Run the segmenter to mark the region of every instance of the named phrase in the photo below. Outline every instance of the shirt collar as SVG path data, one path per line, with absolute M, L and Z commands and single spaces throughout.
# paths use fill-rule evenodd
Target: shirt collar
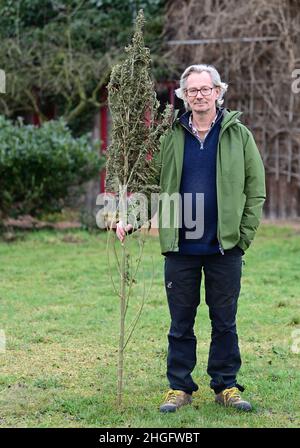
M 196 128 L 194 126 L 192 120 L 192 111 L 189 116 L 189 126 L 192 130 L 194 134 L 198 134 L 198 132 Z M 217 120 L 219 116 L 220 111 L 221 110 L 217 109 L 217 112 L 215 117 L 211 124 L 210 128 L 212 128 Z

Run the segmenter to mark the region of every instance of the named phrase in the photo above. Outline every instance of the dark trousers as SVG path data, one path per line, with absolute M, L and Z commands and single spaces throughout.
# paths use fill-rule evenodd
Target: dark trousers
M 197 341 L 194 331 L 194 325 L 197 309 L 200 302 L 200 288 L 203 268 L 205 280 L 205 299 L 208 306 L 212 329 L 207 371 L 211 378 L 210 387 L 217 393 L 227 388 L 235 386 L 243 391 L 243 387 L 237 384 L 236 377 L 241 365 L 241 361 L 236 324 L 237 303 L 240 290 L 240 286 L 243 251 L 238 246 L 219 254 L 199 256 L 191 255 L 182 255 L 175 253 L 168 253 L 165 257 L 165 284 L 171 319 L 171 324 L 168 336 L 167 378 L 172 389 L 182 390 L 188 393 L 198 390 L 198 386 L 193 380 L 191 374 L 196 364 L 196 347 Z

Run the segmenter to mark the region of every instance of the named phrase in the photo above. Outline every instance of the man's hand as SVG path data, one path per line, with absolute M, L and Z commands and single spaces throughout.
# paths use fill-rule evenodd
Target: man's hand
M 126 232 L 130 231 L 133 227 L 131 224 L 127 224 L 126 227 L 122 221 L 120 221 L 117 223 L 116 230 L 116 234 L 122 244 L 124 240 L 126 235 Z

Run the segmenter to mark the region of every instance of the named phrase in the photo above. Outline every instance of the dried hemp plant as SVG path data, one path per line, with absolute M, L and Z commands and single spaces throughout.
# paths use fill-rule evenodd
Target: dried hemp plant
M 113 226 L 117 220 L 127 220 L 129 215 L 133 221 L 128 220 L 133 226 L 134 230 L 138 230 L 144 222 L 137 223 L 132 197 L 136 194 L 142 194 L 149 199 L 152 193 L 159 193 L 159 168 L 160 138 L 167 133 L 171 125 L 172 108 L 168 104 L 163 114 L 159 113 L 160 104 L 157 99 L 151 75 L 151 59 L 149 49 L 145 47 L 143 35 L 144 17 L 141 9 L 136 17 L 136 27 L 131 45 L 125 48 L 126 56 L 123 62 L 113 67 L 108 88 L 108 98 L 112 121 L 112 140 L 107 152 L 106 181 L 106 191 L 114 195 L 118 205 L 110 222 L 110 228 L 107 246 L 109 250 Z M 141 232 L 137 232 L 139 245 L 139 253 L 135 267 L 129 254 L 127 241 L 122 242 L 120 258 L 116 246 L 116 237 L 113 238 L 113 249 L 117 267 L 120 277 L 120 286 L 118 290 L 111 274 L 112 283 L 116 292 L 120 299 L 120 326 L 118 360 L 118 373 L 117 404 L 121 405 L 122 400 L 123 380 L 124 350 L 135 328 L 142 311 L 145 299 L 145 278 L 144 283 L 142 301 L 138 312 L 128 328 L 125 328 L 125 320 L 130 297 L 137 272 L 142 263 L 142 257 L 144 242 Z

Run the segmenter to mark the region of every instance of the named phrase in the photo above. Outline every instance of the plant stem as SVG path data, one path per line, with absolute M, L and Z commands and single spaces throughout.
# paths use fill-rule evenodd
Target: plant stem
M 125 323 L 126 294 L 126 258 L 125 241 L 122 245 L 121 270 L 121 286 L 120 291 L 121 289 L 120 300 L 120 330 L 119 339 L 118 374 L 117 400 L 117 403 L 120 407 L 122 400 L 123 374 L 124 345 Z

